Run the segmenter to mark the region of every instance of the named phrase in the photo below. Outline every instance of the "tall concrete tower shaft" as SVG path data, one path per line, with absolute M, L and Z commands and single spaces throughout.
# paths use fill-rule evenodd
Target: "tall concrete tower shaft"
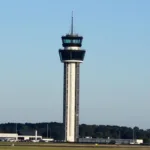
M 80 63 L 82 63 L 84 59 L 85 51 L 86 50 L 81 49 L 83 37 L 73 33 L 73 17 L 72 15 L 71 32 L 71 33 L 64 36 L 62 36 L 62 46 L 64 47 L 63 49 L 59 49 L 59 53 L 61 62 L 64 63 L 64 77 L 63 96 L 63 115 L 64 133 L 64 140 L 67 142 L 78 142 L 79 134 L 79 87 L 80 67 Z

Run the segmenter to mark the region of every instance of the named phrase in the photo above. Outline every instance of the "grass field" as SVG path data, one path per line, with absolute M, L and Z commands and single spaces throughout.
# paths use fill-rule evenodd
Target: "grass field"
M 14 146 L 12 145 L 13 143 L 5 143 L 5 145 L 4 147 L 4 143 L 0 143 L 0 150 L 150 150 L 150 147 L 148 146 L 144 146 L 128 145 L 96 145 L 92 144 L 88 145 L 78 144 L 43 144 L 45 143 L 41 144 L 35 143 L 36 144 L 30 143 L 14 143 Z
M 93 148 L 87 148 L 81 147 L 83 148 L 69 147 L 34 147 L 26 146 L 22 147 L 18 146 L 14 147 L 16 146 L 12 147 L 10 146 L 6 146 L 4 147 L 0 147 L 0 150 L 112 150 L 110 149 L 117 150 L 150 150 L 150 148 L 99 148 L 101 147 Z
M 56 148 L 52 147 L 0 147 L 0 150 L 88 150 L 86 149 L 91 150 L 111 150 L 112 148 L 64 148 L 63 146 L 62 148 L 54 147 Z M 117 150 L 115 149 L 120 150 L 137 150 L 137 148 L 113 148 L 113 149 L 113 150 Z M 149 148 L 141 148 L 138 150 L 149 150 Z

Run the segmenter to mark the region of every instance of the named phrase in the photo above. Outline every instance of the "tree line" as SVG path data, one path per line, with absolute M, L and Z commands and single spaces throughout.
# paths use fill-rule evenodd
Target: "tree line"
M 79 127 L 79 134 L 80 138 L 86 137 L 101 138 L 112 138 L 119 139 L 117 138 L 126 139 L 143 139 L 145 143 L 149 143 L 150 135 L 150 129 L 145 130 L 141 129 L 138 127 L 130 128 L 132 127 L 120 126 L 102 125 L 93 125 L 81 124 Z M 17 133 L 20 135 L 34 135 L 36 130 L 38 131 L 38 135 L 40 135 L 44 137 L 53 138 L 56 140 L 62 140 L 63 138 L 63 125 L 62 123 L 54 122 L 43 122 L 41 123 L 10 123 L 0 124 L 0 133 Z

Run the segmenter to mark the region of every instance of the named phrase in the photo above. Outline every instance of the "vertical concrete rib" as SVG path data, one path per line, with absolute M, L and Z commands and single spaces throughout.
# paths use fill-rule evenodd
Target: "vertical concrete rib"
M 75 137 L 76 141 L 74 142 L 78 142 L 79 134 L 79 88 L 80 84 L 79 86 L 80 78 L 80 63 L 76 63 L 76 84 L 75 99 L 75 116 L 76 114 L 75 119 Z
M 69 90 L 68 95 L 69 93 L 69 103 L 68 101 L 69 105 L 68 103 L 69 114 L 68 112 L 69 118 L 68 124 L 69 126 L 69 135 L 67 140 L 71 142 L 74 142 L 75 140 L 75 115 L 76 117 L 75 112 L 75 98 L 76 86 L 75 88 L 76 82 L 75 84 L 76 80 L 76 76 L 75 78 L 76 74 L 75 72 L 76 68 L 76 63 L 69 63 L 69 69 L 70 67 L 69 74 L 70 80 L 68 88 Z
M 63 82 L 64 80 L 63 91 L 63 126 L 64 132 L 63 130 L 64 136 L 63 134 L 65 142 L 66 142 L 67 138 L 66 140 L 67 134 L 67 129 L 66 131 L 67 127 L 67 120 L 68 116 L 67 115 L 68 107 L 68 103 L 67 98 L 68 100 L 67 96 L 68 98 L 68 91 L 67 87 L 68 89 L 67 83 L 68 85 L 67 81 L 68 83 L 68 63 L 64 63 L 64 78 Z

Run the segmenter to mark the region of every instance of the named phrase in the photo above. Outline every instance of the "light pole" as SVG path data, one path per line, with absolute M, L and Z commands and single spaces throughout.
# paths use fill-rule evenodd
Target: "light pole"
M 48 123 L 47 125 L 47 139 L 48 137 Z
M 133 128 L 133 142 L 134 144 L 135 135 L 134 130 L 134 126 Z
M 119 139 L 121 139 L 121 131 L 119 129 Z
M 17 133 L 17 122 L 16 124 L 16 135 Z
M 51 128 L 49 128 L 50 132 L 50 139 L 51 137 Z

